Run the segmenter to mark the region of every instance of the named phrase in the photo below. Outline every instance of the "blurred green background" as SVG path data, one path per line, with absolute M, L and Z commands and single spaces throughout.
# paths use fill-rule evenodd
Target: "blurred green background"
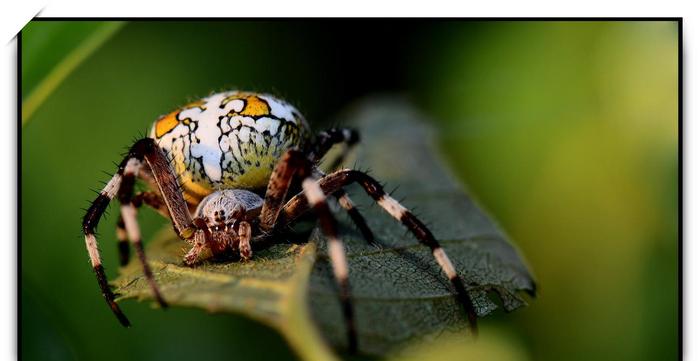
M 44 21 L 30 23 L 22 32 L 22 97 L 25 102 L 36 89 L 50 90 L 22 129 L 21 194 L 21 351 L 26 359 L 54 360 L 75 359 L 252 359 L 295 358 L 283 339 L 271 330 L 242 317 L 175 308 L 161 313 L 133 300 L 122 305 L 136 327 L 122 330 L 100 298 L 81 235 L 80 220 L 94 189 L 99 189 L 132 139 L 144 133 L 157 116 L 211 91 L 235 88 L 273 92 L 296 104 L 317 129 L 328 126 L 338 112 L 358 98 L 389 92 L 406 95 L 433 119 L 448 163 L 476 198 L 519 246 L 538 280 L 539 296 L 527 309 L 483 319 L 487 339 L 480 347 L 491 348 L 490 358 L 535 360 L 588 359 L 643 360 L 676 359 L 679 353 L 678 316 L 678 24 L 674 22 L 503 22 L 348 19 L 304 21 L 131 22 L 126 24 Z M 100 243 L 109 276 L 117 274 L 113 211 L 101 224 Z M 143 233 L 146 240 L 164 224 L 152 212 L 143 212 Z M 99 46 L 78 56 L 72 51 L 109 27 Z M 66 77 L 53 75 L 54 89 L 41 83 L 57 64 Z

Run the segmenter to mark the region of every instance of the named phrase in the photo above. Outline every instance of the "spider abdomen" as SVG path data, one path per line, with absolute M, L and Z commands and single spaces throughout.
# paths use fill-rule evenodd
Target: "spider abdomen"
M 266 187 L 273 168 L 283 153 L 293 147 L 303 148 L 309 140 L 309 127 L 302 115 L 288 103 L 271 95 L 237 91 L 230 91 L 216 94 L 189 104 L 158 119 L 151 129 L 151 136 L 173 161 L 174 170 L 180 178 L 188 201 L 197 202 L 217 189 L 237 188 L 254 190 Z

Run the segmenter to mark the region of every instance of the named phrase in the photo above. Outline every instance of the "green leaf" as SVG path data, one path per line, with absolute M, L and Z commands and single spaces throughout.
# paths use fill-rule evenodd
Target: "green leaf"
M 113 36 L 125 23 L 121 22 L 93 22 L 31 21 L 22 31 L 22 126 L 26 123 L 40 106 L 77 67 L 105 42 Z
M 496 225 L 465 193 L 461 186 L 445 171 L 432 145 L 433 133 L 416 110 L 404 101 L 391 98 L 378 98 L 360 104 L 350 112 L 344 124 L 357 126 L 363 140 L 349 163 L 361 169 L 371 168 L 371 175 L 387 183 L 387 187 L 400 186 L 394 195 L 410 208 L 417 208 L 417 214 L 428 224 L 451 258 L 468 288 L 480 316 L 489 314 L 501 303 L 506 311 L 512 311 L 527 304 L 520 293 L 524 291 L 534 294 L 535 286 L 532 277 L 516 251 Z M 314 231 L 308 244 L 294 245 L 285 240 L 255 254 L 251 262 L 208 262 L 192 269 L 184 266 L 181 261 L 186 245 L 167 230 L 149 245 L 147 251 L 165 298 L 173 305 L 197 307 L 211 311 L 241 313 L 276 328 L 287 338 L 294 349 L 305 359 L 333 359 L 323 340 L 342 347 L 345 341 L 345 330 L 330 266 L 321 233 Z M 373 230 L 381 245 L 368 245 L 352 227 L 345 216 L 340 215 L 342 238 L 346 243 L 350 268 L 350 281 L 355 305 L 360 350 L 369 354 L 385 354 L 397 345 L 420 336 L 446 330 L 466 332 L 466 317 L 456 301 L 451 286 L 434 261 L 428 249 L 420 245 L 399 223 L 376 207 L 357 185 L 347 188 Z M 138 265 L 133 261 L 115 282 L 121 298 L 153 299 Z

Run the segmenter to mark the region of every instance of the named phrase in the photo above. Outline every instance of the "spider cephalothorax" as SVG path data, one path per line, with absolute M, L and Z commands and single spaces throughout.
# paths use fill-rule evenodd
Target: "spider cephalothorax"
M 307 123 L 297 110 L 287 103 L 271 95 L 234 91 L 214 94 L 161 117 L 154 123 L 149 137 L 137 140 L 120 164 L 116 173 L 93 202 L 83 220 L 83 230 L 90 259 L 103 295 L 113 312 L 124 326 L 130 326 L 129 322 L 115 301 L 103 268 L 94 231 L 109 202 L 116 196 L 121 204 L 117 228 L 121 265 L 127 264 L 129 256 L 129 244 L 133 245 L 155 298 L 164 308 L 167 304 L 159 291 L 142 246 L 136 210 L 145 203 L 172 221 L 174 230 L 191 248 L 183 257 L 183 263 L 193 266 L 202 259 L 229 252 L 238 252 L 244 261 L 252 258 L 252 242 L 272 239 L 289 224 L 313 209 L 327 238 L 329 253 L 348 330 L 348 344 L 351 351 L 357 347 L 345 252 L 342 242 L 337 236 L 336 223 L 326 203 L 326 196 L 332 195 L 348 213 L 368 242 L 372 242 L 374 236 L 342 187 L 356 182 L 390 215 L 406 226 L 420 242 L 431 249 L 435 259 L 456 290 L 456 296 L 467 312 L 472 331 L 476 332 L 476 312 L 462 281 L 448 257 L 430 231 L 419 219 L 386 193 L 378 182 L 364 172 L 344 168 L 326 175 L 315 167 L 333 144 L 352 145 L 358 141 L 357 133 L 348 129 L 331 129 L 321 132 L 313 140 Z M 134 183 L 137 178 L 151 186 L 151 191 L 134 193 Z M 288 194 L 289 189 L 298 193 Z
M 253 192 L 240 189 L 226 189 L 211 193 L 200 202 L 195 212 L 195 222 L 199 222 L 199 227 L 194 236 L 195 244 L 206 244 L 214 255 L 230 251 L 238 251 L 242 259 L 247 260 L 252 256 L 251 242 L 251 223 L 258 216 L 264 200 Z M 197 261 L 199 254 L 203 249 L 195 247 L 185 256 L 185 263 L 192 265 Z M 207 244 L 207 233 L 211 240 L 211 244 Z

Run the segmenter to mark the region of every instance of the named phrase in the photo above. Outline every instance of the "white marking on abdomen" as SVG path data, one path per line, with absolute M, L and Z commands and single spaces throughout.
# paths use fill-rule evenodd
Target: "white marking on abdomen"
M 280 121 L 272 118 L 264 117 L 257 120 L 253 126 L 255 128 L 256 132 L 261 134 L 265 131 L 269 131 L 271 136 L 276 136 L 280 123 Z
M 189 109 L 180 113 L 180 118 L 184 119 L 188 117 L 197 122 L 198 127 L 194 135 L 199 139 L 199 143 L 193 141 L 190 145 L 190 157 L 198 158 L 203 157 L 202 162 L 205 174 L 213 182 L 217 182 L 221 180 L 223 171 L 219 163 L 221 158 L 222 152 L 218 144 L 220 135 L 222 134 L 221 130 L 218 126 L 217 121 L 220 111 L 217 106 L 213 107 L 209 107 L 203 111 L 198 108 Z

